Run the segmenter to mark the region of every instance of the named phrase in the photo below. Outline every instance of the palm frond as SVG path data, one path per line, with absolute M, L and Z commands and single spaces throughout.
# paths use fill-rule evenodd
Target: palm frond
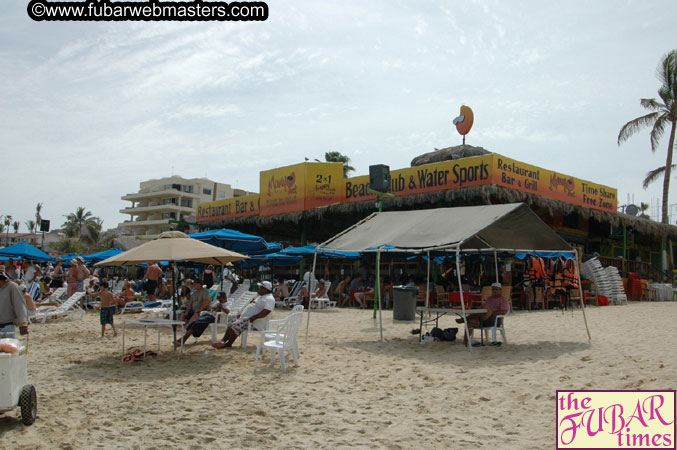
M 663 87 L 673 90 L 677 81 L 677 49 L 675 49 L 663 56 L 657 68 L 656 75 Z
M 648 172 L 647 173 L 643 182 L 643 189 L 647 189 L 649 185 L 656 181 L 659 177 L 665 173 L 665 165 L 655 169 Z M 677 165 L 672 165 L 670 170 L 675 170 Z
M 643 128 L 652 127 L 658 116 L 658 112 L 653 112 L 643 116 L 639 117 L 625 124 L 621 129 L 619 133 L 618 140 L 618 144 L 619 146 L 624 142 Z
M 669 122 L 667 114 L 661 114 L 657 119 L 655 123 L 650 134 L 650 138 L 651 142 L 652 152 L 655 152 L 663 135 L 665 130 L 665 127 Z
M 643 108 L 654 111 L 660 111 L 666 109 L 666 105 L 662 104 L 655 99 L 651 98 L 653 99 L 640 99 L 640 103 Z

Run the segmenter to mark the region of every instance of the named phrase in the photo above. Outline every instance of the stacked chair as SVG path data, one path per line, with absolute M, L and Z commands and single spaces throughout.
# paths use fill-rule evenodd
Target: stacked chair
M 584 262 L 581 266 L 581 274 L 595 283 L 599 294 L 607 297 L 612 304 L 618 304 L 627 303 L 627 298 L 625 294 L 619 272 L 617 268 L 612 265 L 604 269 L 599 261 L 596 257 Z

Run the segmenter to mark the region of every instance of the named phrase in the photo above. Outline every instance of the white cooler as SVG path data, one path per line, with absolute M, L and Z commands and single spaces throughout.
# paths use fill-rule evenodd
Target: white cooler
M 22 419 L 25 425 L 29 425 L 33 423 L 36 417 L 37 411 L 37 398 L 34 387 L 28 383 L 27 364 L 27 348 L 22 342 L 18 341 L 19 349 L 16 353 L 6 353 L 0 352 L 0 411 L 5 412 L 20 406 L 22 410 Z

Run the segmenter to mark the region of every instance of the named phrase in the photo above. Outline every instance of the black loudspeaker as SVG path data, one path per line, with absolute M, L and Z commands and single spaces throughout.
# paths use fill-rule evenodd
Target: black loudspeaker
M 43 232 L 49 232 L 50 226 L 50 221 L 48 220 L 41 220 L 40 225 L 40 231 Z
M 391 177 L 390 173 L 389 166 L 380 164 L 376 165 L 369 166 L 369 188 L 375 191 L 382 192 L 390 192 Z

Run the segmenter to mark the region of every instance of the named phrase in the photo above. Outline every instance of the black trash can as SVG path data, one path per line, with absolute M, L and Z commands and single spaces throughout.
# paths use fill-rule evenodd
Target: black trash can
M 417 287 L 395 286 L 393 288 L 394 293 L 393 304 L 393 320 L 411 321 L 415 320 L 416 309 Z

